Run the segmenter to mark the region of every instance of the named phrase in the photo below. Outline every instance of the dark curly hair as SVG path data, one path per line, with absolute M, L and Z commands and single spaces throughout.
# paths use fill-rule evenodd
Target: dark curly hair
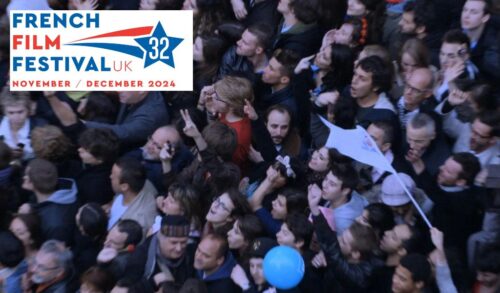
M 101 160 L 106 163 L 112 163 L 116 159 L 120 146 L 120 142 L 118 137 L 112 130 L 108 129 L 103 129 L 89 128 L 82 133 L 79 138 L 78 143 L 80 146 L 89 152 L 97 159 Z

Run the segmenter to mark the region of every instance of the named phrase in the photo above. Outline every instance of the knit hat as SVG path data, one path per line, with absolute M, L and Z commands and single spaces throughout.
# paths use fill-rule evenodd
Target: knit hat
M 250 248 L 248 253 L 250 257 L 259 258 L 264 258 L 267 252 L 276 246 L 278 246 L 278 243 L 273 239 L 266 237 L 261 237 L 254 240 Z
M 190 232 L 190 223 L 188 219 L 184 216 L 172 215 L 168 215 L 163 217 L 161 224 L 161 228 L 160 231 L 164 236 L 169 237 L 188 237 Z
M 407 204 L 410 202 L 410 199 L 397 179 L 395 174 L 392 174 L 385 178 L 382 184 L 381 193 L 381 199 L 383 203 L 389 206 L 399 206 Z M 415 183 L 411 177 L 404 173 L 398 173 L 398 175 L 405 186 L 409 192 L 413 195 L 415 191 L 416 187 Z

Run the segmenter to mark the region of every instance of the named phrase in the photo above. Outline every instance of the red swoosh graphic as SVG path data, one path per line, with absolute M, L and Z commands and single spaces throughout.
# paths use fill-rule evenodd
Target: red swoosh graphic
M 73 41 L 74 42 L 92 39 L 107 37 L 112 37 L 133 36 L 137 36 L 150 34 L 153 28 L 153 26 L 147 26 L 145 27 L 140 27 L 122 30 L 107 33 L 89 37 Z

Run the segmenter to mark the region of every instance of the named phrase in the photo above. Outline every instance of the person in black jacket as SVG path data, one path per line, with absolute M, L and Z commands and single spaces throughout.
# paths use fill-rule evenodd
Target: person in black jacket
M 411 162 L 417 175 L 416 180 L 417 186 L 423 189 L 430 198 L 435 203 L 432 213 L 434 226 L 442 231 L 446 235 L 445 244 L 446 248 L 458 248 L 462 258 L 465 260 L 465 250 L 468 237 L 474 232 L 480 230 L 482 220 L 484 211 L 479 200 L 482 193 L 483 189 L 473 185 L 474 179 L 481 169 L 479 161 L 473 154 L 464 152 L 454 154 L 446 160 L 439 169 L 437 176 L 437 180 L 430 175 L 423 162 L 420 158 L 411 158 Z
M 194 247 L 188 244 L 190 225 L 189 220 L 182 216 L 169 216 L 163 217 L 160 231 L 146 239 L 134 252 L 134 253 L 129 259 L 123 281 L 132 284 L 131 288 L 140 292 L 155 292 L 165 282 L 170 282 L 179 287 L 189 278 L 195 276 L 195 270 L 193 266 L 194 256 Z
M 292 50 L 299 54 L 301 58 L 307 56 L 314 54 L 320 48 L 322 37 L 322 30 L 315 21 L 318 19 L 319 13 L 318 8 L 320 7 L 316 1 L 304 0 L 283 0 L 278 3 L 277 9 L 283 16 L 283 20 L 278 29 L 278 34 L 275 39 L 273 49 L 274 50 L 279 48 Z
M 252 26 L 246 29 L 241 36 L 236 45 L 231 47 L 223 56 L 217 75 L 217 79 L 221 79 L 227 75 L 232 75 L 244 77 L 252 81 L 255 81 L 255 73 L 260 72 L 267 65 L 268 61 L 266 51 L 270 46 L 270 42 L 272 35 L 272 29 L 266 25 L 261 23 Z
M 23 204 L 18 211 L 28 213 L 33 211 L 37 213 L 41 220 L 42 235 L 45 240 L 54 239 L 63 241 L 70 246 L 73 242 L 73 234 L 75 227 L 75 217 L 77 210 L 77 191 L 75 181 L 70 179 L 58 178 L 58 173 L 55 165 L 46 160 L 40 159 L 33 159 L 27 166 L 22 188 L 34 192 L 37 202 L 33 207 L 28 204 Z
M 194 261 L 194 268 L 197 269 L 197 275 L 207 286 L 208 293 L 216 293 L 220 292 L 231 293 L 240 291 L 238 287 L 233 283 L 230 277 L 232 270 L 236 264 L 236 262 L 230 251 L 226 237 L 218 234 L 207 234 L 201 241 L 197 248 Z
M 492 82 L 496 80 L 500 79 L 500 50 L 498 33 L 488 22 L 490 18 L 489 3 L 485 0 L 469 0 L 464 3 L 461 15 L 461 27 L 471 41 L 471 59 L 473 63 L 477 65 L 480 71 L 481 75 Z
M 182 142 L 182 138 L 174 125 L 166 125 L 158 128 L 148 139 L 147 143 L 142 147 L 134 150 L 126 154 L 126 156 L 134 157 L 144 165 L 146 171 L 146 175 L 148 179 L 155 187 L 162 196 L 167 191 L 163 183 L 163 171 L 160 155 L 161 150 L 166 147 L 173 152 L 173 156 L 170 160 L 173 173 L 179 173 L 185 167 L 191 163 L 194 158 L 193 154 L 189 150 Z
M 376 248 L 378 243 L 376 235 L 372 228 L 356 222 L 349 227 L 342 235 L 337 236 L 336 232 L 331 230 L 325 218 L 319 208 L 319 203 L 322 197 L 321 192 L 317 192 L 317 189 L 313 189 L 311 184 L 309 188 L 308 197 L 309 205 L 313 220 L 314 229 L 319 243 L 326 260 L 327 271 L 323 280 L 325 292 L 365 292 L 370 284 L 370 279 L 374 270 L 378 264 L 372 257 L 372 253 Z
M 290 50 L 281 50 L 279 49 L 274 52 L 272 57 L 267 65 L 263 70 L 261 80 L 263 84 L 262 91 L 256 93 L 255 107 L 259 114 L 261 115 L 271 106 L 278 104 L 288 106 L 296 125 L 301 121 L 298 117 L 305 114 L 299 112 L 299 102 L 292 89 L 291 81 L 294 69 L 299 60 L 298 55 L 294 52 Z
M 107 234 L 104 244 L 104 248 L 99 253 L 97 257 L 98 266 L 102 267 L 111 272 L 115 280 L 119 280 L 124 277 L 129 258 L 135 250 L 136 246 L 141 242 L 143 237 L 142 232 L 142 227 L 136 221 L 128 219 L 119 221 Z
M 80 148 L 78 150 L 79 155 L 83 163 L 82 170 L 76 179 L 77 183 L 79 200 L 81 204 L 93 202 L 103 205 L 111 202 L 113 198 L 114 194 L 109 177 L 111 173 L 112 165 L 118 153 L 119 147 L 119 141 L 117 136 L 109 129 L 87 129 L 81 135 L 79 139 Z
M 447 143 L 439 129 L 436 121 L 430 115 L 423 113 L 418 113 L 406 124 L 406 137 L 403 142 L 403 153 L 406 158 L 411 158 L 410 160 L 417 157 L 422 159 L 428 172 L 433 176 L 437 174 L 440 166 L 444 163 L 451 153 L 449 144 Z
M 397 293 L 406 293 L 413 292 L 411 293 L 427 292 L 425 286 L 429 284 L 432 277 L 432 273 L 430 264 L 427 259 L 426 256 L 418 254 L 411 254 L 404 257 L 401 261 L 400 265 L 397 267 L 393 277 L 392 292 Z

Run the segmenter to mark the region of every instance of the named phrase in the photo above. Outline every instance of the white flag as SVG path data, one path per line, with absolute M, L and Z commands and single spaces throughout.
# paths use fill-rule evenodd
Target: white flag
M 330 132 L 325 146 L 329 148 L 336 148 L 340 153 L 353 159 L 376 168 L 393 173 L 397 173 L 378 148 L 376 144 L 366 130 L 360 126 L 355 129 L 344 129 L 334 125 L 322 117 L 319 116 L 322 121 L 330 130 Z
M 330 130 L 330 132 L 325 146 L 328 148 L 336 148 L 340 153 L 353 159 L 376 168 L 384 170 L 396 175 L 396 178 L 430 229 L 432 225 L 412 195 L 401 180 L 401 179 L 395 170 L 378 148 L 371 136 L 367 133 L 365 129 L 358 125 L 356 129 L 352 129 L 346 130 L 334 125 L 322 117 L 318 115 L 321 120 Z

